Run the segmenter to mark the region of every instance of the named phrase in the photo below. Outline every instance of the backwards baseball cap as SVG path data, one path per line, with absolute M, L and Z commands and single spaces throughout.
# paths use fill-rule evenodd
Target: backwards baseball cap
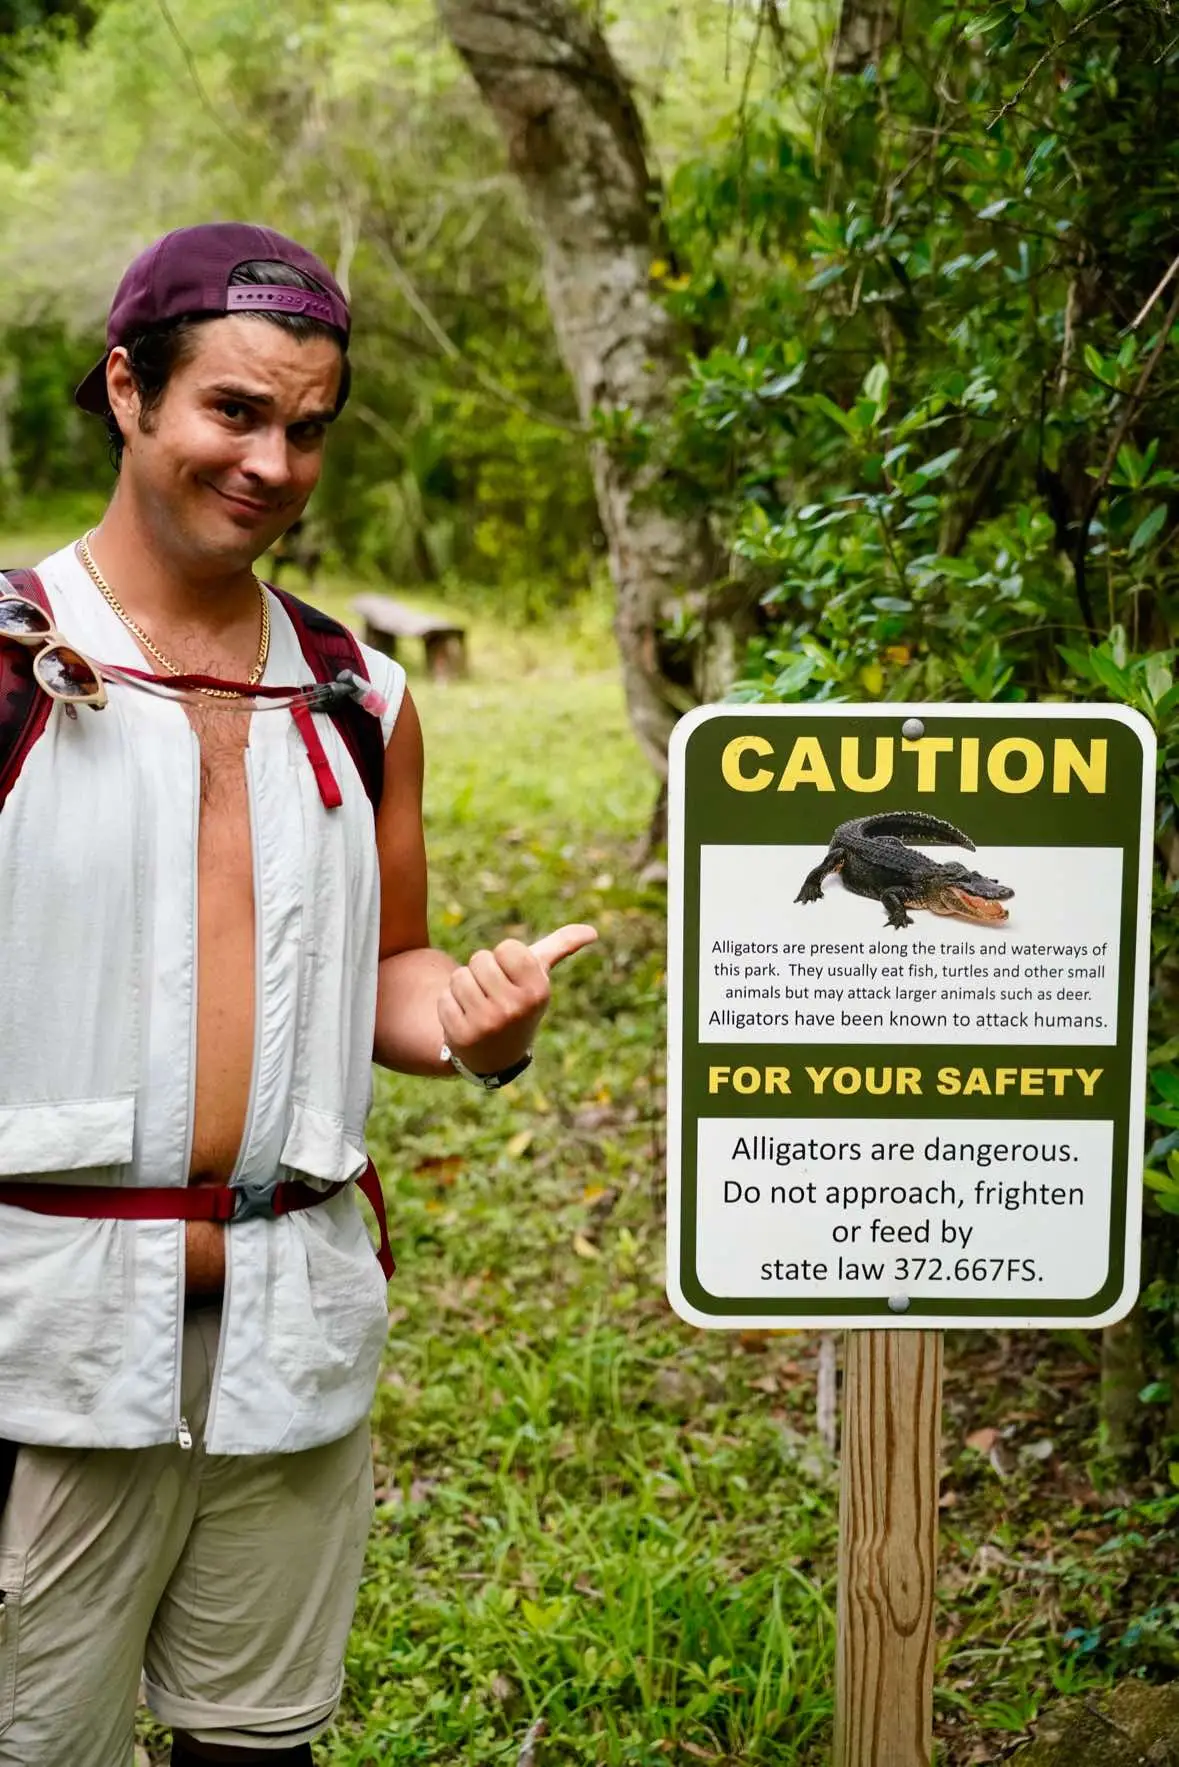
M 149 326 L 181 316 L 222 315 L 240 312 L 305 315 L 338 329 L 346 346 L 350 331 L 349 307 L 337 282 L 320 259 L 294 241 L 265 227 L 233 222 L 215 222 L 174 230 L 152 244 L 131 263 L 118 286 L 107 320 L 106 352 L 77 388 L 74 401 L 84 410 L 102 416 L 108 412 L 105 371 L 109 352 Z M 314 291 L 277 284 L 230 285 L 230 276 L 240 265 L 254 260 L 276 261 L 302 273 L 317 285 Z

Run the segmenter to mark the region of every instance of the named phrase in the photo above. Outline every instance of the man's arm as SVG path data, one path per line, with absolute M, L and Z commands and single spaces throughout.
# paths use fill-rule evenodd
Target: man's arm
M 437 1075 L 454 1072 L 438 1059 L 442 1039 L 436 1003 L 457 963 L 445 954 L 430 948 L 427 909 L 427 872 L 422 815 L 424 764 L 422 733 L 416 708 L 407 689 L 386 751 L 382 797 L 376 823 L 381 898 L 378 985 L 374 1058 L 380 1065 L 408 1073 Z
M 381 882 L 380 953 L 374 1056 L 378 1064 L 412 1074 L 450 1075 L 453 1069 L 439 1058 L 443 1038 L 475 1074 L 500 1073 L 526 1053 L 550 999 L 549 973 L 554 964 L 597 938 L 588 926 L 566 926 L 530 946 L 506 939 L 492 951 L 477 951 L 464 966 L 430 947 L 427 911 L 427 870 L 422 820 L 423 750 L 420 722 L 410 695 L 406 692 L 386 753 L 382 801 L 375 825 Z

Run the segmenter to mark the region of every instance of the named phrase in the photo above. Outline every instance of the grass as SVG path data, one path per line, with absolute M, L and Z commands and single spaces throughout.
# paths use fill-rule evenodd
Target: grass
M 390 1337 L 374 1413 L 378 1503 L 338 1721 L 315 1747 L 319 1767 L 528 1762 L 540 1767 L 650 1767 L 697 1761 L 811 1767 L 830 1758 L 837 1476 L 814 1431 L 814 1340 L 805 1333 L 698 1333 L 674 1319 L 663 1296 L 663 895 L 635 878 L 627 856 L 651 805 L 651 785 L 629 733 L 601 612 L 583 610 L 560 625 L 514 635 L 485 618 L 471 621 L 473 678 L 445 687 L 422 681 L 417 657 L 408 658 L 428 744 L 427 814 L 435 940 L 460 957 L 510 931 L 529 939 L 568 919 L 595 922 L 602 942 L 556 971 L 553 1007 L 531 1070 L 503 1095 L 379 1074 L 370 1135 L 388 1192 L 399 1271 L 390 1289 Z M 947 1350 L 935 1718 L 941 1767 L 1002 1760 L 1048 1701 L 1129 1674 L 1175 1674 L 1175 1503 L 1157 1490 L 1108 1491 L 1092 1459 L 1097 1379 L 1092 1335 L 952 1333 Z M 330 581 L 318 599 L 346 612 L 349 585 Z

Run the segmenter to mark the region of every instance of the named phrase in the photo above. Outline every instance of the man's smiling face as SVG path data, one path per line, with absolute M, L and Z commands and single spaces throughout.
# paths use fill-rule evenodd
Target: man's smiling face
M 123 426 L 127 442 L 119 476 L 168 553 L 182 553 L 195 568 L 227 573 L 250 567 L 299 516 L 319 478 L 327 425 L 332 421 L 343 368 L 343 352 L 332 338 L 318 335 L 302 341 L 266 318 L 232 315 L 200 324 L 190 336 L 187 355 L 175 367 L 158 404 L 146 414 L 147 429 L 140 427 L 137 394 L 133 403 L 134 421 Z

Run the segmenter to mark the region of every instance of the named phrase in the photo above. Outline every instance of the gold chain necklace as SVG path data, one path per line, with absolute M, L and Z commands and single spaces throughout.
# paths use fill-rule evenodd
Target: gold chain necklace
M 93 558 L 89 545 L 94 529 L 79 540 L 79 554 L 88 573 L 104 598 L 124 625 L 168 672 L 177 677 L 187 673 L 164 654 L 148 635 L 125 610 L 101 574 Z M 267 593 L 261 582 L 255 577 L 261 603 L 261 632 L 257 658 L 246 682 L 250 686 L 257 685 L 265 671 L 270 644 L 270 619 Z M 196 691 L 211 697 L 234 699 L 239 697 L 235 690 L 200 686 Z

